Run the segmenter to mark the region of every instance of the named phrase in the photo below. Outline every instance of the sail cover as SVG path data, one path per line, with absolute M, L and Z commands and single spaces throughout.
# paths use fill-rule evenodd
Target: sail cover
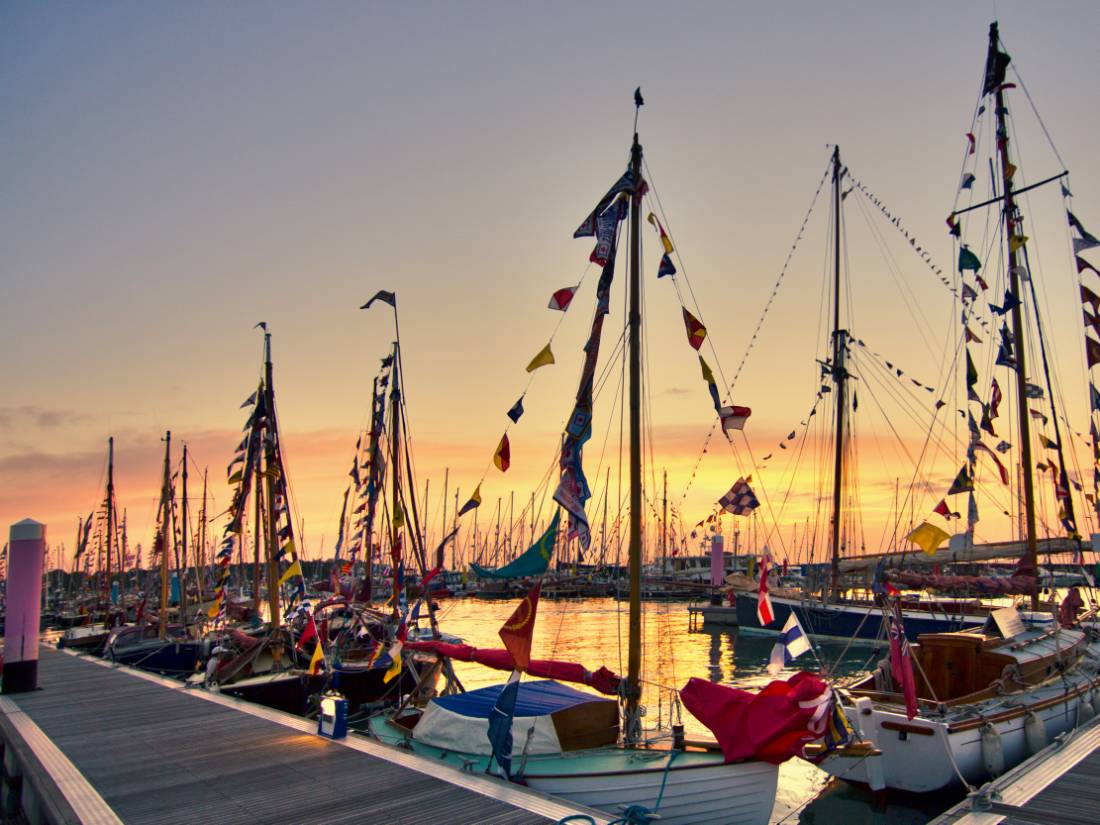
M 560 510 L 557 510 L 547 530 L 528 550 L 505 566 L 495 569 L 486 568 L 474 563 L 469 564 L 471 569 L 477 576 L 483 578 L 504 579 L 540 576 L 547 570 L 556 541 L 560 518 Z
M 523 750 L 530 755 L 562 753 L 577 739 L 573 730 L 582 719 L 595 712 L 605 723 L 614 720 L 614 726 L 605 724 L 607 744 L 614 742 L 618 732 L 618 703 L 548 680 L 520 682 L 512 728 L 513 742 L 523 743 Z M 460 752 L 487 755 L 492 751 L 487 733 L 489 717 L 504 687 L 500 684 L 459 694 L 432 699 L 413 730 L 413 738 L 428 745 Z

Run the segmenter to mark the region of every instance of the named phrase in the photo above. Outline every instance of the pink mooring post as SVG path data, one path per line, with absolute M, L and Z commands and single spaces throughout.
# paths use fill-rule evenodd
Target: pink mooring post
M 46 526 L 31 519 L 26 519 L 11 526 L 10 531 L 6 600 L 5 637 L 2 691 L 6 694 L 31 691 L 37 688 L 37 673 L 43 561 Z
M 725 582 L 724 561 L 724 543 L 722 535 L 713 535 L 711 541 L 711 561 L 710 580 L 711 586 L 720 586 Z

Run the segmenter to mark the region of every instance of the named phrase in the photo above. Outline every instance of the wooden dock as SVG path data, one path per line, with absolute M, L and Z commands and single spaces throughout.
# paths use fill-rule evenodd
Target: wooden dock
M 378 823 L 410 825 L 421 823 L 552 823 L 571 814 L 584 813 L 605 824 L 608 816 L 516 785 L 438 765 L 432 760 L 381 745 L 355 733 L 338 743 L 316 735 L 314 722 L 91 658 L 42 647 L 39 662 L 38 691 L 0 697 L 0 729 L 5 743 L 5 803 L 10 804 L 10 786 L 22 787 L 29 820 L 59 825 L 78 822 L 165 825 L 185 821 L 248 825 L 255 823 Z
M 983 787 L 934 821 L 931 825 L 1026 825 L 1095 825 L 1100 819 L 1100 717 L 1055 740 L 1037 754 Z

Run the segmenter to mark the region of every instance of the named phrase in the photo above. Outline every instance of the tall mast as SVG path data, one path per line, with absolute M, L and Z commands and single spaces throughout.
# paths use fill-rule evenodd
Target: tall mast
M 206 562 L 205 556 L 206 542 L 207 493 L 207 469 L 204 468 L 203 477 L 203 484 L 202 505 L 200 521 L 200 535 L 198 549 L 198 576 L 197 574 L 199 599 L 201 602 L 203 598 Z
M 108 610 L 110 605 L 111 587 L 111 558 L 115 526 L 114 520 L 113 436 L 108 439 L 108 466 L 106 496 L 106 525 L 107 538 L 104 589 Z
M 845 445 L 844 422 L 846 399 L 846 384 L 847 374 L 845 366 L 846 342 L 847 331 L 840 328 L 841 280 L 841 189 L 842 173 L 839 146 L 835 146 L 833 156 L 834 277 L 833 358 L 832 373 L 836 389 L 835 454 L 833 488 L 832 547 L 831 594 L 834 601 L 839 599 L 839 559 L 840 551 L 843 463 Z
M 398 585 L 398 571 L 400 560 L 400 549 L 401 527 L 397 520 L 397 515 L 400 510 L 400 482 L 399 441 L 400 418 L 399 411 L 400 404 L 399 371 L 397 367 L 399 355 L 399 343 L 395 341 L 393 347 L 394 367 L 391 372 L 391 404 L 390 447 L 392 505 L 391 514 L 391 554 L 393 583 L 392 594 L 394 618 L 400 615 Z
M 167 635 L 169 588 L 169 572 L 168 541 L 171 506 L 170 450 L 171 434 L 168 430 L 165 437 L 165 452 L 160 510 L 161 516 L 160 533 L 158 537 L 160 548 L 160 603 L 158 611 L 159 627 L 159 638 L 164 639 Z
M 667 469 L 663 471 L 663 484 L 661 540 L 662 550 L 662 566 L 661 571 L 663 575 L 667 572 L 668 562 L 667 533 L 667 516 L 668 510 L 667 487 Z
M 447 524 L 447 515 L 449 480 L 449 468 L 445 468 L 445 473 L 443 499 L 443 507 L 441 523 L 441 536 L 445 538 L 448 533 Z M 438 552 L 434 561 L 434 566 L 442 570 L 444 563 L 445 541 L 441 540 L 439 545 Z
M 264 489 L 266 493 L 266 520 L 267 570 L 269 617 L 271 630 L 280 626 L 279 575 L 277 553 L 277 536 L 274 477 L 278 470 L 275 447 L 275 415 L 273 385 L 273 369 L 271 351 L 271 334 L 264 329 L 264 390 L 266 399 L 265 444 Z M 258 488 L 257 495 L 261 494 Z
M 178 574 L 180 593 L 179 601 L 181 622 L 186 630 L 188 617 L 187 592 L 187 580 L 188 558 L 187 537 L 189 522 L 187 490 L 188 469 L 187 471 L 188 453 L 186 442 L 184 443 L 182 457 L 181 482 L 181 525 L 180 532 L 181 540 L 180 551 L 181 559 Z
M 262 537 L 264 533 L 262 518 L 262 490 L 263 476 L 259 456 L 256 457 L 253 484 L 254 521 L 253 536 L 254 552 L 252 578 L 253 596 L 253 610 L 256 616 L 260 615 L 261 601 L 261 583 L 262 579 L 261 566 L 261 557 Z M 259 425 L 254 423 L 254 427 Z
M 635 130 L 631 152 L 631 170 L 635 188 L 631 198 L 630 231 L 629 307 L 628 316 L 629 344 L 629 383 L 630 469 L 629 548 L 630 595 L 629 608 L 629 639 L 625 715 L 627 720 L 625 740 L 628 744 L 636 744 L 638 706 L 641 693 L 640 679 L 641 663 L 641 634 L 642 500 L 641 400 L 640 231 L 640 192 L 642 149 Z
M 1026 391 L 1027 376 L 1022 305 L 1018 300 L 1012 310 L 1013 334 L 1016 345 L 1016 375 L 1017 403 L 1023 472 L 1025 527 L 1025 539 L 1029 559 L 1034 569 L 1038 570 L 1034 482 L 1030 435 L 1030 414 Z M 1004 98 L 1003 85 L 998 85 L 995 94 L 995 112 L 1004 202 L 1003 217 L 1008 254 L 1008 268 L 1010 289 L 1017 298 L 1021 296 L 1018 271 L 1019 254 L 1010 241 L 1021 218 L 1018 214 L 1012 184 L 1012 175 L 1008 149 L 1007 111 Z M 992 22 L 989 33 L 989 48 L 991 57 L 999 48 L 998 23 Z M 1031 609 L 1036 611 L 1040 608 L 1037 589 L 1031 596 Z

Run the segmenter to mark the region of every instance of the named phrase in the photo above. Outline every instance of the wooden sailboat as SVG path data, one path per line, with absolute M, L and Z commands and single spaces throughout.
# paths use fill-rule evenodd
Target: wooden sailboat
M 845 709 L 853 724 L 882 751 L 880 756 L 859 762 L 834 753 L 823 758 L 819 766 L 840 778 L 867 783 L 877 774 L 889 788 L 925 793 L 962 782 L 979 783 L 1017 764 L 1063 732 L 1091 718 L 1100 708 L 1100 644 L 1093 629 L 1094 611 L 1077 618 L 1080 601 L 1073 590 L 1063 603 L 1056 621 L 1027 628 L 1011 607 L 979 631 L 922 635 L 911 649 L 915 686 L 905 698 L 905 672 L 885 666 L 851 686 L 845 693 Z M 1042 320 L 1026 245 L 1020 192 L 1062 180 L 1064 172 L 1028 187 L 1019 186 L 1008 124 L 1007 91 L 1015 86 L 1005 80 L 1011 58 L 1002 50 L 997 23 L 991 25 L 979 114 L 992 111 L 995 161 L 989 167 L 995 195 L 992 199 L 953 211 L 947 223 L 962 243 L 963 231 L 959 216 L 978 208 L 994 205 L 1003 221 L 1005 301 L 990 308 L 999 315 L 1012 314 L 1012 329 L 1003 324 L 997 364 L 1015 371 L 1024 511 L 1022 540 L 1032 571 L 1038 566 L 1037 489 L 1034 480 L 1031 425 L 1033 400 L 1048 391 L 1051 405 L 1055 400 L 1041 324 L 1035 338 L 1028 338 L 1024 308 L 1038 326 Z M 1051 409 L 1055 437 L 1041 442 L 1048 453 L 1060 521 L 1075 549 L 1081 548 L 1062 446 L 1058 409 Z M 1100 245 L 1067 208 L 1075 253 Z M 972 269 L 978 282 L 980 263 L 964 244 L 960 253 L 960 273 Z M 1045 387 L 1029 384 L 1027 364 L 1034 359 L 1042 368 Z M 1040 608 L 1038 589 L 1033 582 L 1019 593 L 1030 596 L 1031 610 Z M 1077 273 L 1082 276 L 1092 265 L 1077 255 Z M 1088 367 L 1096 366 L 1100 356 L 1087 354 Z M 1038 339 L 1038 351 L 1028 351 L 1029 341 Z M 1081 282 L 1082 297 L 1093 293 Z M 969 466 L 973 471 L 973 438 Z
M 537 789 L 612 813 L 630 809 L 632 816 L 658 814 L 662 823 L 767 823 L 777 791 L 778 765 L 754 757 L 727 761 L 716 742 L 686 742 L 681 729 L 672 739 L 655 737 L 642 729 L 642 562 L 643 550 L 640 211 L 645 185 L 642 176 L 642 147 L 635 132 L 627 172 L 599 204 L 592 218 L 613 216 L 625 200 L 629 202 L 629 306 L 627 311 L 630 439 L 629 598 L 628 673 L 621 679 L 603 668 L 594 672 L 569 662 L 530 661 L 527 674 L 583 683 L 618 699 L 618 703 L 550 681 L 521 681 L 512 725 L 514 778 Z M 395 716 L 372 716 L 369 729 L 378 738 L 477 772 L 492 770 L 493 756 L 485 734 L 489 712 L 502 693 L 503 685 L 454 696 L 436 697 L 426 707 Z M 592 373 L 598 352 L 598 337 L 615 263 L 614 246 L 606 257 L 593 330 L 585 349 L 587 358 L 574 417 L 590 415 Z M 507 651 L 481 651 L 461 645 L 406 645 L 510 670 L 515 664 Z M 570 432 L 587 432 L 583 425 Z
M 154 614 L 150 602 L 133 624 L 116 628 L 107 640 L 104 656 L 111 661 L 166 675 L 187 676 L 195 671 L 204 656 L 205 648 L 202 642 L 188 631 L 185 598 L 182 585 L 176 614 L 178 621 L 172 621 L 171 556 L 180 551 L 176 545 L 175 492 L 171 468 L 171 431 L 166 433 L 160 501 L 158 505 L 157 524 L 153 556 L 159 568 L 158 585 L 159 593 Z M 180 584 L 183 580 L 179 556 L 175 555 Z M 186 463 L 183 473 L 186 480 Z

